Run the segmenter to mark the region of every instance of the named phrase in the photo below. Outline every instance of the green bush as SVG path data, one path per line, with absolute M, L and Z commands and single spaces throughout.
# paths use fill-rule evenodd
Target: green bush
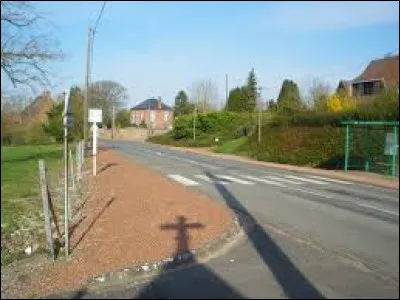
M 262 130 L 262 137 L 261 144 L 258 144 L 257 134 L 250 137 L 248 147 L 250 156 L 258 160 L 298 165 L 302 165 L 317 166 L 322 165 L 333 158 L 342 156 L 344 147 L 343 128 L 324 125 L 319 127 L 312 126 L 274 127 L 267 127 Z

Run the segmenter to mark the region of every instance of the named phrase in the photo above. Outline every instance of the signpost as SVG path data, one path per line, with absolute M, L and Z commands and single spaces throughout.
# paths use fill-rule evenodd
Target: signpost
M 100 109 L 90 109 L 89 112 L 89 122 L 93 123 L 92 127 L 93 139 L 93 147 L 92 151 L 93 159 L 93 174 L 95 177 L 97 173 L 96 169 L 97 161 L 96 163 L 97 155 L 97 146 L 98 130 L 97 123 L 101 123 L 102 121 L 102 110 Z

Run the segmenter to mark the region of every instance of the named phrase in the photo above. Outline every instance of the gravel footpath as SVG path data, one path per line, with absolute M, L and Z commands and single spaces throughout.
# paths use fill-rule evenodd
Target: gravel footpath
M 55 263 L 48 262 L 26 269 L 23 275 L 19 273 L 18 278 L 24 278 L 14 282 L 18 287 L 18 293 L 12 293 L 12 289 L 8 289 L 13 297 L 26 297 L 78 289 L 88 280 L 101 273 L 112 272 L 137 264 L 164 259 L 175 255 L 180 243 L 177 239 L 177 230 L 161 228 L 164 224 L 176 224 L 179 219 L 189 224 L 197 223 L 196 228 L 188 229 L 186 242 L 189 249 L 198 249 L 225 232 L 232 223 L 233 215 L 227 208 L 203 195 L 196 193 L 108 149 L 103 149 L 98 156 L 98 174 L 95 178 L 89 173 L 87 189 L 90 195 L 87 201 L 74 217 L 71 226 L 72 235 L 70 239 L 72 254 L 68 259 L 62 258 L 64 252 Z

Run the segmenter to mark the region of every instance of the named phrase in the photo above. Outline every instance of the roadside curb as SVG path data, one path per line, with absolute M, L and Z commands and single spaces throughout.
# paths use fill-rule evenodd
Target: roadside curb
M 200 248 L 191 250 L 189 252 L 175 255 L 158 261 L 149 261 L 131 265 L 117 271 L 102 273 L 86 281 L 79 290 L 68 292 L 70 294 L 80 293 L 80 291 L 91 292 L 99 292 L 116 288 L 122 284 L 128 285 L 137 284 L 141 282 L 145 282 L 163 274 L 174 271 L 181 268 L 188 267 L 197 263 L 201 263 L 211 258 L 219 252 L 242 236 L 244 222 L 232 211 L 233 218 L 231 222 L 222 234 L 210 241 Z
M 338 171 L 326 170 L 285 164 L 281 164 L 261 161 L 254 160 L 244 157 L 234 155 L 226 154 L 213 153 L 208 150 L 204 151 L 199 150 L 195 148 L 178 147 L 162 145 L 160 146 L 166 147 L 172 150 L 176 150 L 181 151 L 187 153 L 192 153 L 204 155 L 222 159 L 246 163 L 259 166 L 263 166 L 283 170 L 292 171 L 300 173 L 309 173 L 315 175 L 322 175 L 327 176 L 338 179 L 346 180 L 358 183 L 367 184 L 379 187 L 392 189 L 399 190 L 399 182 L 398 178 L 393 179 L 385 178 L 380 178 L 366 177 L 374 175 L 369 175 L 361 176 L 357 174 L 351 173 L 337 173 L 342 171 Z

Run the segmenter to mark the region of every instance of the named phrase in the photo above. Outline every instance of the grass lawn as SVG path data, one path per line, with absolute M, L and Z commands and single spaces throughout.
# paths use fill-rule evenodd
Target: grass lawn
M 53 145 L 37 146 L 30 145 L 28 146 L 10 146 L 1 148 L 1 236 L 2 234 L 1 264 L 9 262 L 11 258 L 9 254 L 14 248 L 24 246 L 20 244 L 26 238 L 25 234 L 32 235 L 37 235 L 31 232 L 36 227 L 42 229 L 44 226 L 38 171 L 38 159 L 44 159 L 47 171 L 47 176 L 50 186 L 57 183 L 58 178 L 57 173 L 63 166 L 63 145 Z M 19 238 L 21 241 L 14 243 Z
M 219 153 L 233 154 L 242 155 L 247 155 L 247 152 L 245 148 L 248 141 L 248 137 L 244 136 L 233 140 L 228 141 L 214 148 L 213 151 Z

